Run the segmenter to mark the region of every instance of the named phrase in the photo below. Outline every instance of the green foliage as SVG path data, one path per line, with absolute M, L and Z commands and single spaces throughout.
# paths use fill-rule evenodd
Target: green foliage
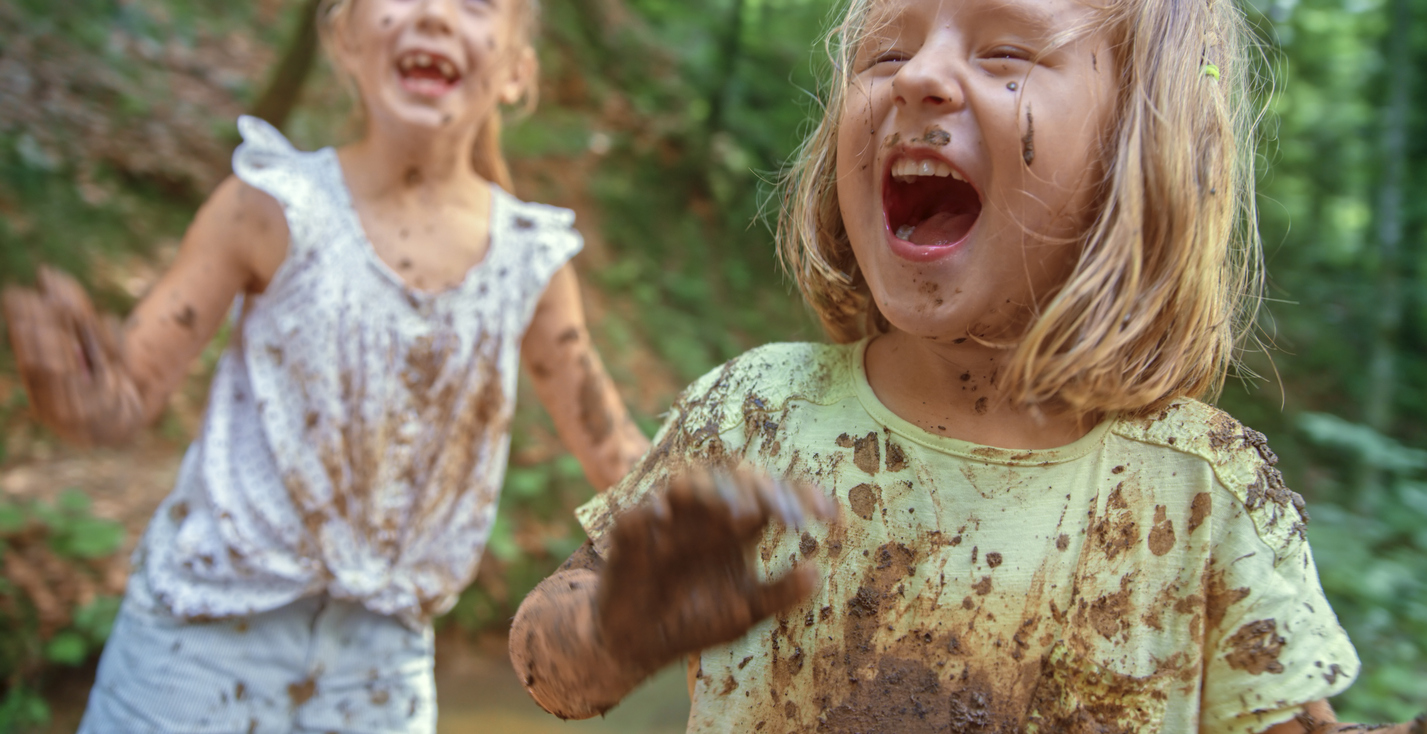
M 1367 463 L 1382 471 L 1386 485 L 1379 508 L 1364 514 L 1327 501 L 1313 505 L 1309 532 L 1324 589 L 1332 598 L 1334 607 L 1366 664 L 1364 674 L 1355 686 L 1337 702 L 1343 720 L 1407 720 L 1418 714 L 1427 698 L 1427 578 L 1422 575 L 1422 560 L 1427 554 L 1427 460 L 1427 451 L 1408 447 L 1363 425 L 1351 423 L 1330 414 L 1306 413 L 1299 417 L 1300 430 L 1308 443 L 1338 455 L 1345 468 Z
M 1333 702 L 1345 720 L 1371 722 L 1412 718 L 1427 705 L 1427 579 L 1421 574 L 1427 547 L 1423 476 L 1427 463 L 1427 397 L 1427 248 L 1422 247 L 1427 219 L 1426 143 L 1427 75 L 1408 79 L 1412 106 L 1403 148 L 1389 151 L 1385 128 L 1397 64 L 1389 56 L 1392 0 L 1254 0 L 1248 11 L 1264 31 L 1266 58 L 1277 79 L 1260 153 L 1260 227 L 1265 245 L 1271 289 L 1264 326 L 1277 351 L 1272 367 L 1259 355 L 1249 361 L 1259 373 L 1280 375 L 1281 384 L 1265 389 L 1232 385 L 1220 403 L 1232 414 L 1270 434 L 1289 483 L 1307 496 L 1312 519 L 1308 529 L 1326 593 L 1365 664 L 1359 683 Z M 1416 70 L 1427 68 L 1427 1 L 1407 0 L 1415 22 L 1409 24 L 1408 64 Z M 1396 193 L 1402 203 L 1385 209 L 1386 165 L 1392 158 L 1404 161 L 1407 174 Z M 1397 252 L 1383 248 L 1384 216 L 1391 208 L 1400 219 L 1403 235 Z M 1368 370 L 1373 354 L 1386 348 L 1392 369 L 1387 379 Z M 1386 424 L 1373 425 L 1367 406 L 1377 400 L 1394 407 Z M 1394 287 L 1403 294 L 1399 313 L 1385 313 Z
M 79 666 L 96 654 L 109 636 L 121 599 L 103 588 L 103 571 L 119 549 L 124 536 L 121 525 L 93 517 L 89 497 L 77 489 L 65 489 L 51 502 L 22 501 L 0 493 L 0 557 L 7 575 L 0 579 L 0 732 L 26 732 L 49 723 L 49 710 L 39 693 L 43 682 L 57 666 Z

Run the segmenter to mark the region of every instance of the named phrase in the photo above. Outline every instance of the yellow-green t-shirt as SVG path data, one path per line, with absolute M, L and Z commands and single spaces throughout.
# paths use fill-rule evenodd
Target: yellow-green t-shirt
M 693 688 L 689 732 L 1259 732 L 1295 716 L 1299 705 L 1343 692 L 1360 669 L 1355 652 L 1321 591 L 1305 535 L 1301 498 L 1285 488 L 1263 436 L 1208 405 L 1185 400 L 1148 419 L 1106 421 L 1071 445 L 1049 450 L 1016 451 L 977 445 L 928 433 L 896 416 L 878 401 L 865 378 L 861 345 L 777 344 L 753 350 L 705 376 L 680 396 L 648 455 L 620 485 L 579 509 L 580 520 L 603 555 L 612 521 L 685 461 L 745 461 L 818 484 L 842 505 L 842 524 L 796 532 L 772 526 L 759 544 L 761 574 L 775 578 L 800 561 L 815 564 L 825 582 L 815 596 L 789 614 L 757 624 L 742 640 L 702 651 Z

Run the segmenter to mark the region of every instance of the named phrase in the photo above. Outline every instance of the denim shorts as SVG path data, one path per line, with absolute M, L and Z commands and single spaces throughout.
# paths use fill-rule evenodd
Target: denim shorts
M 436 719 L 433 634 L 430 626 L 415 631 L 394 618 L 373 613 L 358 604 L 322 596 L 301 599 L 278 609 L 249 616 L 199 622 L 176 619 L 152 599 L 140 570 L 133 578 L 99 663 L 97 676 L 79 732 L 83 734 L 285 734 L 300 732 L 434 734 Z

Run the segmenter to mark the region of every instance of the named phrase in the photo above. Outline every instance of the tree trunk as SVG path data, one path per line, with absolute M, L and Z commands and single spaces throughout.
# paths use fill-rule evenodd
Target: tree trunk
M 265 89 L 252 106 L 250 113 L 279 128 L 283 126 L 300 97 L 301 91 L 314 63 L 319 45 L 316 14 L 321 0 L 308 0 L 301 10 L 302 16 L 296 33 L 285 50 Z

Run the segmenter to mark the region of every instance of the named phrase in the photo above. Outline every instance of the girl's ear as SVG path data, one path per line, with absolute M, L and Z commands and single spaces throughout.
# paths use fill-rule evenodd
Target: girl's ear
M 527 44 L 516 54 L 509 67 L 509 76 L 501 86 L 499 94 L 499 103 L 509 106 L 517 104 L 528 92 L 537 72 L 537 58 L 534 48 Z

